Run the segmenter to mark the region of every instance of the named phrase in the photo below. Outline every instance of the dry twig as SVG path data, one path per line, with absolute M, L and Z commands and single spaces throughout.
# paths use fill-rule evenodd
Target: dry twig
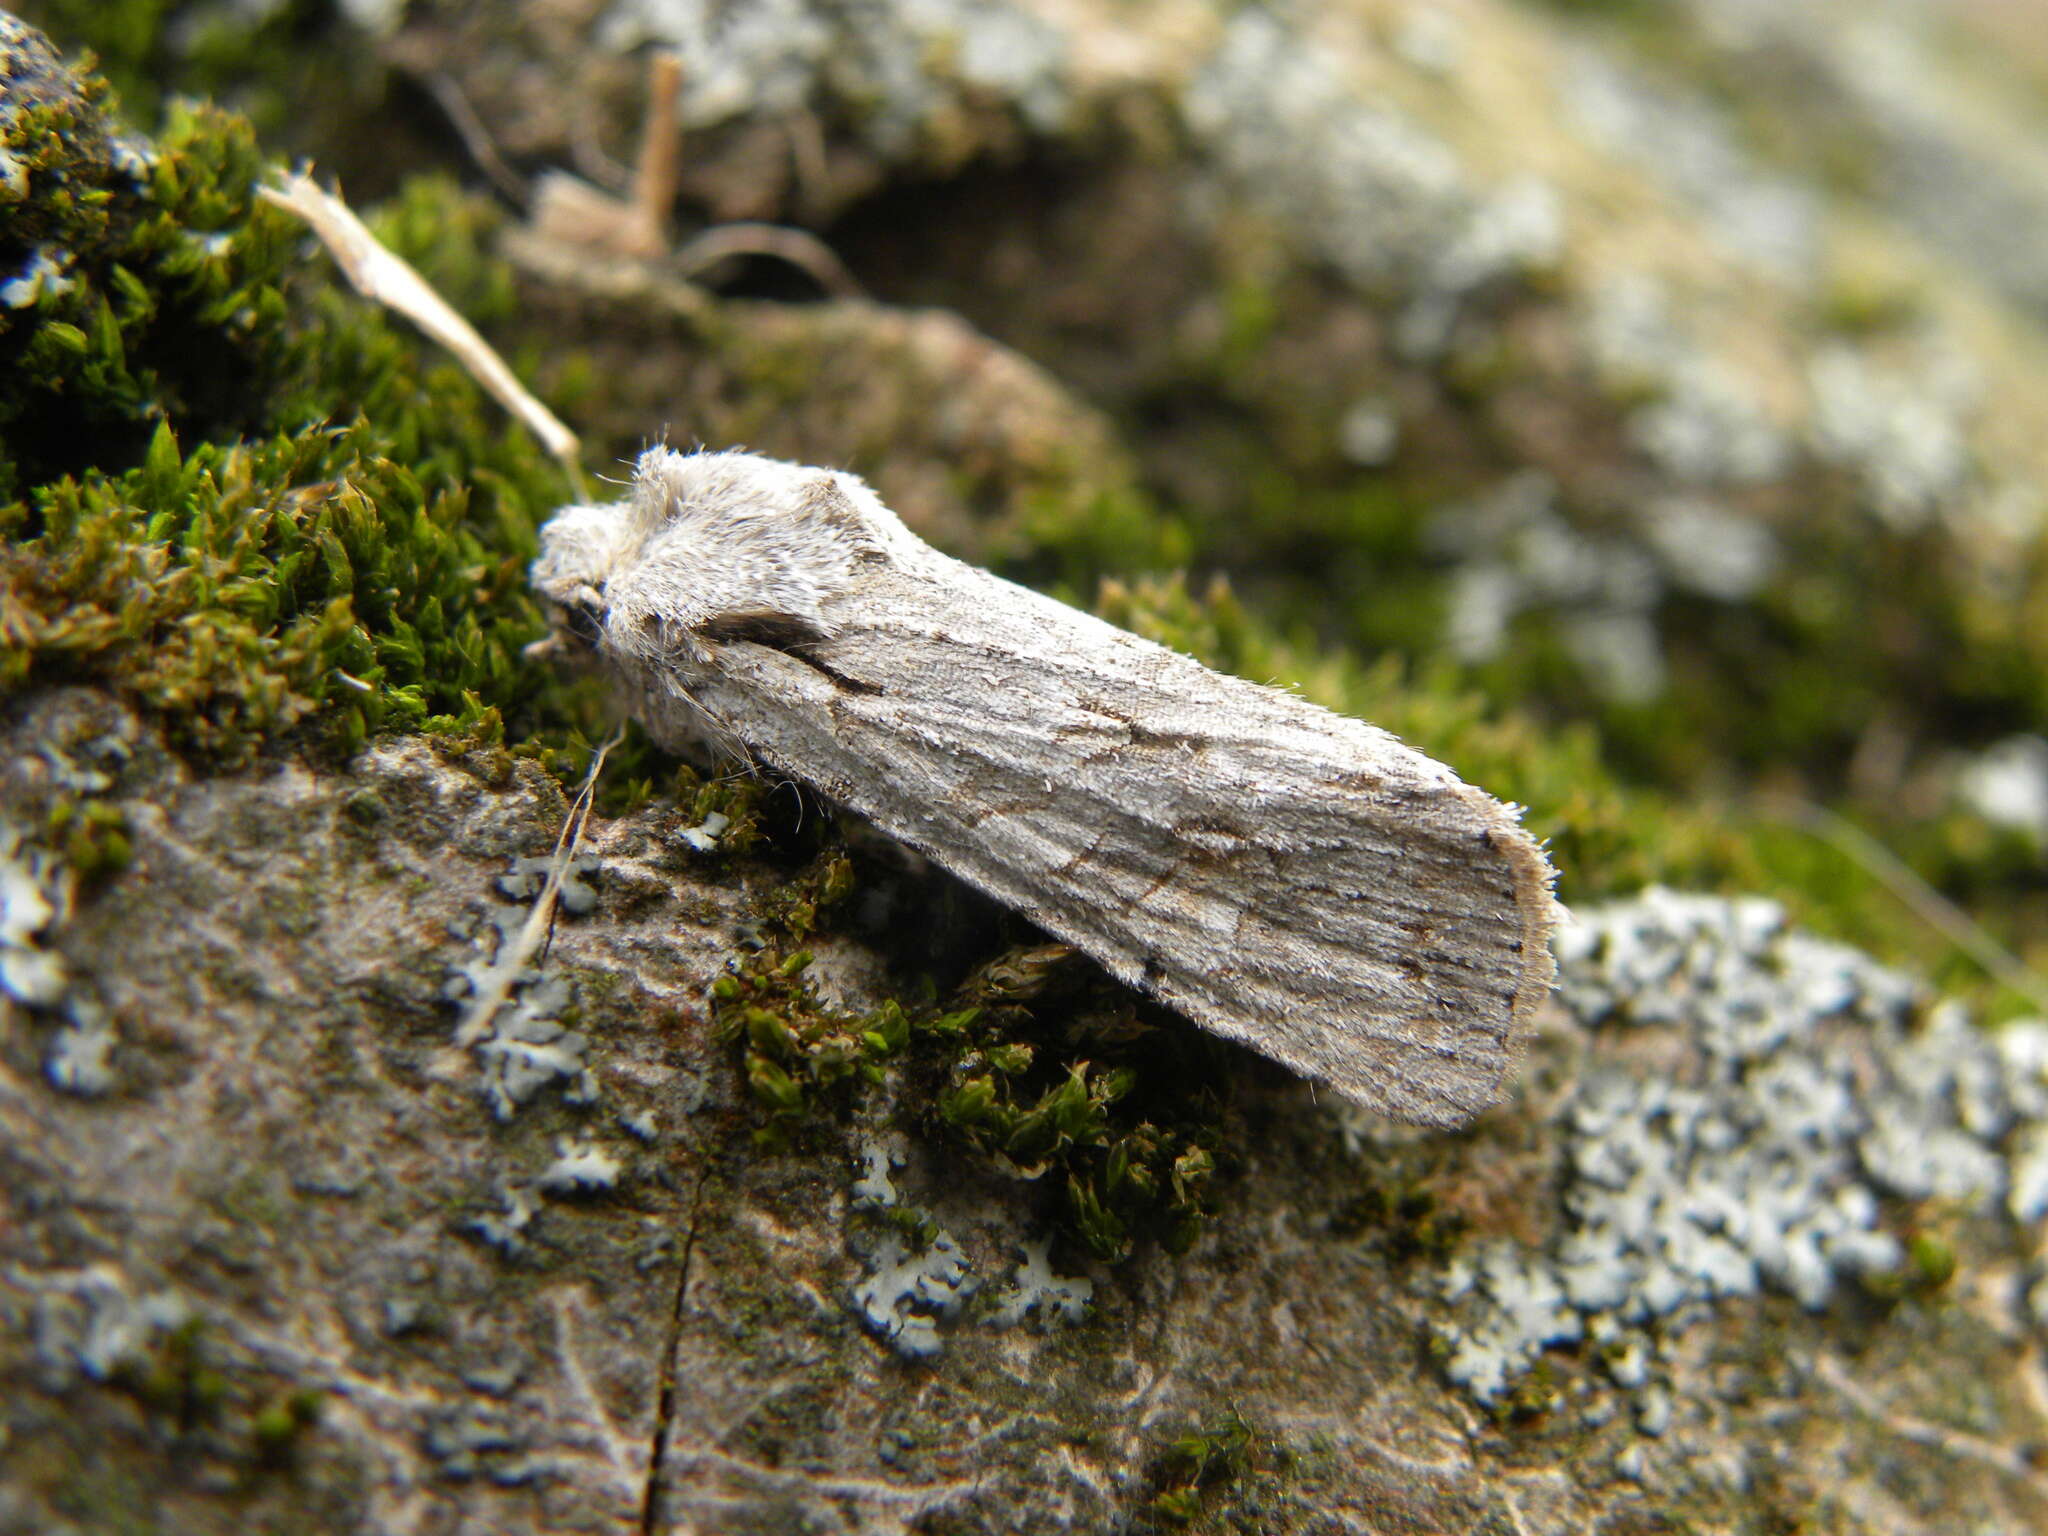
M 580 484 L 579 443 L 577 436 L 526 389 L 495 351 L 409 264 L 381 244 L 344 202 L 300 172 L 282 186 L 260 188 L 263 198 L 301 217 L 322 241 L 359 293 L 402 314 L 455 355 L 476 380 L 529 428 Z

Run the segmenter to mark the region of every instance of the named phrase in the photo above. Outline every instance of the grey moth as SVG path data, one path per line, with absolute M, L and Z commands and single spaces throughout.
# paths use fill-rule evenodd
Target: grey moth
M 1514 811 L 1378 728 L 1232 676 L 931 549 L 854 476 L 737 453 L 650 450 L 641 456 L 629 494 L 609 504 L 564 507 L 545 525 L 532 576 L 563 646 L 592 649 L 655 740 L 699 758 L 708 749 L 760 764 L 814 787 L 1209 1030 L 1246 1045 L 1378 1112 L 1432 1126 L 1458 1125 L 1497 1099 L 1551 978 L 1552 870 Z

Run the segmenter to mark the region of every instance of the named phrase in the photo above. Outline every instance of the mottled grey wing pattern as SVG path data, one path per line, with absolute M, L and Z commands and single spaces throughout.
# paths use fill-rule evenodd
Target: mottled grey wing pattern
M 875 564 L 857 590 L 828 604 L 818 640 L 728 640 L 692 693 L 704 711 L 766 762 L 816 787 L 1215 1032 L 1244 1042 L 1378 1110 L 1421 1123 L 1458 1124 L 1495 1100 L 1518 1057 L 1523 1026 L 1548 987 L 1549 865 L 1506 808 L 1379 729 L 1213 670 L 1051 600 L 951 560 L 916 571 Z

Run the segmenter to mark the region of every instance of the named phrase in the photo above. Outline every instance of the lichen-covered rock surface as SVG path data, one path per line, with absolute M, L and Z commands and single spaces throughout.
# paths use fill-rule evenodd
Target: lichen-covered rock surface
M 134 715 L 101 694 L 70 689 L 17 710 L 5 740 L 11 812 L 83 781 L 126 816 L 131 862 L 84 899 L 59 866 L 12 841 L 5 870 L 7 1023 L 0 1039 L 0 1380 L 6 1381 L 0 1530 L 671 1531 L 1106 1530 L 1190 1521 L 1267 1530 L 1772 1528 L 1856 1531 L 2028 1530 L 2048 1516 L 2048 1481 L 2035 1468 L 2048 1285 L 2038 1238 L 2048 1195 L 2048 1028 L 1981 1034 L 1855 953 L 1792 933 L 1770 904 L 1657 894 L 1588 914 L 1567 940 L 1560 1001 L 1518 1102 L 1463 1136 L 1419 1136 L 1341 1109 L 1243 1058 L 1215 1212 L 1181 1252 L 1151 1242 L 1117 1264 L 1091 1260 L 1032 1169 L 965 1158 L 920 1124 L 906 1078 L 891 1071 L 781 1149 L 756 1135 L 760 1105 L 714 1021 L 717 982 L 758 946 L 773 870 L 708 857 L 672 806 L 607 821 L 587 849 L 550 947 L 485 1034 L 462 1044 L 463 1003 L 526 909 L 566 803 L 552 778 L 502 755 L 393 742 L 330 772 L 282 762 L 227 777 L 193 777 Z M 867 948 L 826 940 L 810 951 L 812 991 L 864 1010 L 887 981 Z
M 1857 847 L 1871 833 L 2030 961 L 2048 954 L 2048 563 L 2040 560 L 2048 175 L 2036 128 L 2048 17 L 2035 3 L 1064 0 L 253 4 L 45 0 L 0 40 L 0 1533 L 1330 1531 L 2015 1533 L 2048 1527 L 2048 1022 L 2022 967 L 1988 984 Z M 613 748 L 581 846 L 555 853 L 608 710 L 600 690 L 528 652 L 545 627 L 523 581 L 536 523 L 577 488 L 440 353 L 354 297 L 257 183 L 288 152 L 342 169 L 374 221 L 585 435 L 589 472 L 663 434 L 854 468 L 928 538 L 1226 666 L 1379 721 L 1529 810 L 1564 874 L 1559 989 L 1509 1101 L 1460 1134 L 1423 1134 L 1364 1117 L 1159 1011 L 792 787 L 676 765 L 633 734 Z M 564 242 L 512 205 L 522 177 L 564 167 L 614 188 L 640 122 L 646 47 L 683 53 L 680 234 L 742 218 L 808 225 L 872 295 L 825 297 L 757 231 L 740 259 L 690 273 Z

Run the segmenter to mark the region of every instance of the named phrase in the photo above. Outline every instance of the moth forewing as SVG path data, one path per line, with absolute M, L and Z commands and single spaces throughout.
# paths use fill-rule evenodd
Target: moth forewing
M 855 477 L 729 453 L 688 455 L 657 448 L 642 456 L 631 497 L 609 508 L 570 508 L 545 528 L 535 584 L 563 612 L 600 593 L 596 646 L 654 737 L 682 751 L 713 740 L 817 788 L 1207 1028 L 1254 1048 L 1374 1109 L 1415 1122 L 1456 1125 L 1497 1099 L 1550 977 L 1551 869 L 1512 811 L 1381 730 L 1228 675 L 939 553 L 917 540 Z

